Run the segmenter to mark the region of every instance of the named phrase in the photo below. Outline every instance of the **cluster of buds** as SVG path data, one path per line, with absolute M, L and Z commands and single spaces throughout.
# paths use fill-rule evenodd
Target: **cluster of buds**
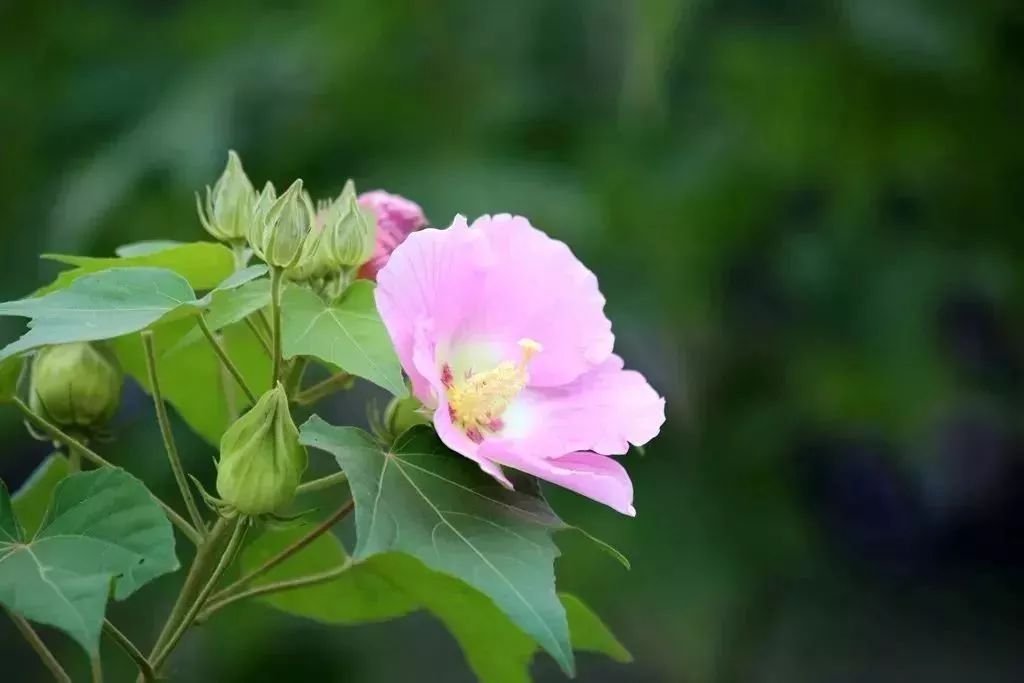
M 247 244 L 255 255 L 273 268 L 281 270 L 291 280 L 314 285 L 318 288 L 354 277 L 374 256 L 379 247 L 376 210 L 358 198 L 353 182 L 348 180 L 338 198 L 315 204 L 299 179 L 279 196 L 270 182 L 258 193 L 244 170 L 237 154 L 230 151 L 226 167 L 212 189 L 207 187 L 204 202 L 196 195 L 200 220 L 205 229 L 218 240 L 239 247 Z
M 279 197 L 269 181 L 259 193 L 244 170 L 237 154 L 231 151 L 223 172 L 212 188 L 207 187 L 204 200 L 197 195 L 198 212 L 203 227 L 216 239 L 236 247 L 249 246 L 254 254 L 272 267 L 282 270 L 290 280 L 312 285 L 324 292 L 331 284 L 341 284 L 356 276 L 373 280 L 391 253 L 410 233 L 427 225 L 422 209 L 415 203 L 403 197 L 378 190 L 358 195 L 350 179 L 337 198 L 315 203 L 298 179 Z
M 32 410 L 64 429 L 91 433 L 101 430 L 117 411 L 120 403 L 123 375 L 115 359 L 104 349 L 89 343 L 79 342 L 45 347 L 38 351 L 32 363 L 29 400 Z
M 347 273 L 367 262 L 373 253 L 377 230 L 376 220 L 372 212 L 358 204 L 354 183 L 350 180 L 345 185 L 340 195 L 334 200 L 319 202 L 313 229 L 314 239 L 307 239 L 297 265 L 288 270 L 285 274 L 292 280 L 306 282 L 334 281 L 341 273 Z

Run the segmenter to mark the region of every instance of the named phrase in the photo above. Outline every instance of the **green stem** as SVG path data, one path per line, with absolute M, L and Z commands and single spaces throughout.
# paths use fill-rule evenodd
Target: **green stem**
M 72 683 L 71 679 L 59 662 L 28 621 L 19 615 L 9 610 L 5 606 L 4 610 L 12 620 L 25 639 L 38 655 L 46 667 L 51 673 L 56 681 L 60 683 Z
M 104 679 L 102 661 L 101 656 L 98 654 L 90 658 L 92 683 L 103 683 Z
M 244 377 L 238 368 L 231 359 L 221 343 L 210 329 L 201 313 L 198 318 L 198 323 L 200 328 L 213 348 L 223 365 L 232 376 L 238 385 L 246 395 L 250 402 L 255 403 L 257 398 L 245 381 Z
M 40 415 L 36 413 L 18 397 L 14 397 L 12 401 L 28 420 L 45 432 L 50 438 L 67 446 L 70 453 L 77 453 L 97 466 L 115 468 L 117 467 Z M 166 503 L 151 493 L 155 501 L 161 506 L 169 520 L 191 541 L 198 546 L 202 539 L 197 530 Z
M 297 494 L 307 493 L 321 490 L 336 485 L 344 484 L 347 480 L 347 475 L 343 472 L 339 472 L 309 481 L 299 485 L 296 490 Z
M 272 350 L 269 342 L 251 317 L 246 317 L 244 320 L 249 329 L 257 339 L 260 344 L 269 357 L 272 355 Z
M 339 577 L 353 565 L 350 559 L 343 564 L 329 570 L 313 574 L 261 585 L 234 594 L 216 602 L 212 602 L 196 617 L 200 621 L 205 621 L 214 613 L 234 603 L 254 597 L 326 583 Z
M 152 649 L 148 659 L 153 664 L 155 654 L 159 652 L 177 627 L 186 611 L 194 600 L 210 571 L 224 536 L 230 528 L 231 519 L 219 518 L 198 548 L 194 559 L 173 607 Z M 154 670 L 158 669 L 154 663 Z
M 211 602 L 219 602 L 236 593 L 240 592 L 247 584 L 270 571 L 306 547 L 320 536 L 327 532 L 336 524 L 349 514 L 353 508 L 354 502 L 350 499 L 321 523 L 304 536 L 298 539 L 269 559 L 211 597 Z
M 349 382 L 354 378 L 351 374 L 344 372 L 339 372 L 295 394 L 293 401 L 300 405 L 309 405 L 345 386 Z
M 165 447 L 173 474 L 179 488 L 187 510 L 196 529 L 202 533 L 206 532 L 206 526 L 197 506 L 187 479 L 177 450 L 159 383 L 152 330 L 145 330 L 141 334 L 145 352 L 148 375 L 156 413 Z
M 158 670 L 173 651 L 205 605 L 214 588 L 233 558 L 234 558 L 244 536 L 247 525 L 247 519 L 239 517 L 235 520 L 232 534 L 224 551 L 209 578 L 159 652 L 153 659 L 153 667 Z
M 82 468 L 82 456 L 80 451 L 76 449 L 70 448 L 68 450 L 68 472 L 72 474 L 75 473 L 80 472 Z
M 281 323 L 281 293 L 283 278 L 283 269 L 271 267 L 271 303 L 272 331 L 272 370 L 271 387 L 277 384 L 281 374 L 282 352 Z
M 143 680 L 147 683 L 156 681 L 156 674 L 148 660 L 127 636 L 126 636 L 108 620 L 104 620 L 103 629 L 111 638 L 134 662 L 138 668 Z

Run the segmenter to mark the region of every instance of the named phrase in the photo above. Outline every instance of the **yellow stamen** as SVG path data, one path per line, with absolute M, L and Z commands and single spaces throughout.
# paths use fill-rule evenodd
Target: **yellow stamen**
M 528 382 L 527 365 L 534 355 L 542 350 L 541 344 L 531 339 L 525 338 L 517 342 L 524 352 L 518 364 L 508 361 L 500 363 L 492 369 L 472 374 L 462 379 L 454 378 L 448 390 L 448 398 L 453 420 L 468 434 L 481 438 L 480 429 L 494 429 L 504 412 Z

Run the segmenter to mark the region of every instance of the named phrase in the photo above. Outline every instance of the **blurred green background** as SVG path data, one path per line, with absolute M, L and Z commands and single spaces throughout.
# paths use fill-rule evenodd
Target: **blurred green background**
M 438 226 L 460 213 L 517 212 L 570 245 L 600 278 L 622 355 L 668 397 L 669 422 L 645 455 L 628 455 L 640 513 L 634 521 L 564 492 L 550 490 L 557 511 L 620 547 L 633 561 L 629 573 L 579 538 L 561 537 L 560 585 L 592 603 L 637 657 L 629 667 L 582 655 L 581 681 L 707 683 L 1006 682 L 1024 679 L 1024 447 L 1020 424 L 1024 384 L 1024 135 L 1024 5 L 1010 0 L 459 0 L 319 0 L 287 8 L 280 2 L 0 2 L 0 215 L 2 299 L 18 298 L 53 277 L 39 251 L 109 254 L 118 244 L 150 238 L 203 239 L 191 194 L 218 176 L 228 148 L 238 149 L 254 181 L 303 179 L 320 196 L 335 194 L 349 175 L 364 189 L 383 187 L 415 199 Z M 251 606 L 221 617 L 189 637 L 174 661 L 173 681 L 469 681 L 454 641 L 427 615 L 356 629 L 329 629 Z M 172 492 L 149 401 L 136 388 L 127 393 L 110 457 Z M 15 484 L 46 454 L 9 410 L 0 417 L 5 449 L 0 475 Z M 111 613 L 130 633 L 153 634 L 175 582 L 167 579 Z M 0 620 L 3 681 L 44 681 L 45 673 L 8 622 Z M 209 479 L 211 451 L 178 427 L 191 464 Z M 362 420 L 363 395 L 341 399 L 325 411 L 335 419 Z M 55 633 L 47 639 L 82 672 L 81 652 Z M 534 667 L 539 681 L 561 680 L 546 658 Z M 113 652 L 108 678 L 128 677 L 129 666 Z M 21 332 L 19 321 L 2 320 L 3 341 Z

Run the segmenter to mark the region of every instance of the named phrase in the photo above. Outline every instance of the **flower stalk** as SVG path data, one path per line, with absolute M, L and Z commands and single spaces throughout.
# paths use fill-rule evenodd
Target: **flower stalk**
M 197 506 L 183 468 L 177 449 L 160 387 L 157 369 L 155 351 L 152 331 L 146 330 L 141 333 L 145 353 L 148 375 L 156 413 L 162 436 L 172 472 L 180 491 L 186 507 L 196 529 L 203 533 L 206 529 L 205 522 Z

